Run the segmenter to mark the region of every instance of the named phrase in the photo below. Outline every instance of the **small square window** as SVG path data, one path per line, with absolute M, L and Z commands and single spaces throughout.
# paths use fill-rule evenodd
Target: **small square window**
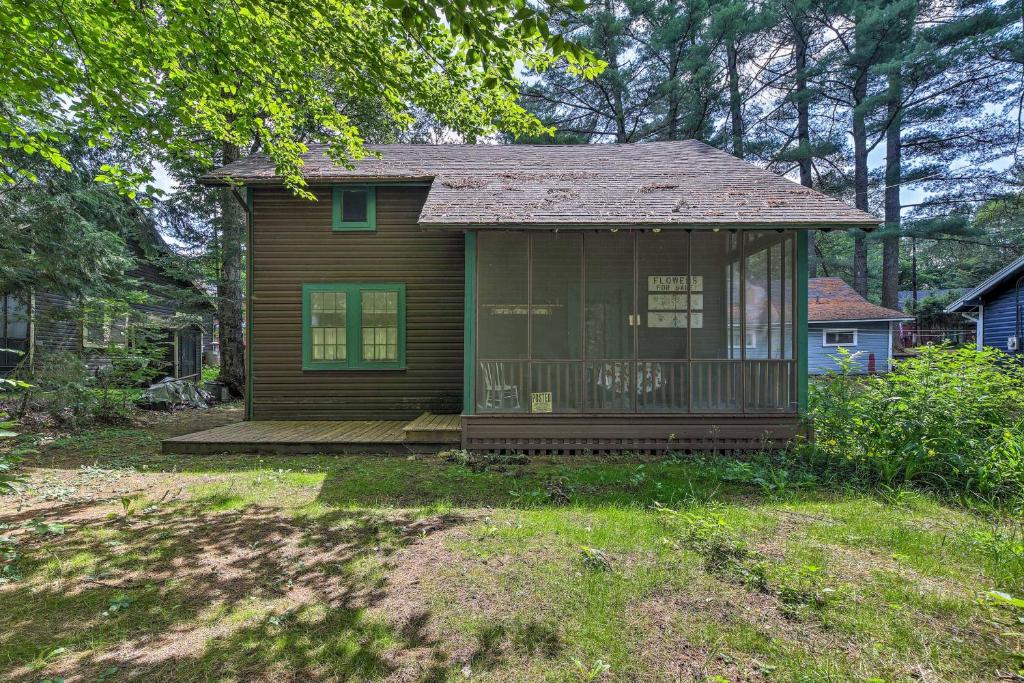
M 343 223 L 363 222 L 367 221 L 368 199 L 366 190 L 342 191 L 342 219 Z
M 360 186 L 334 186 L 332 196 L 332 228 L 337 231 L 372 231 L 376 229 L 375 202 L 375 188 Z
M 823 346 L 855 346 L 857 343 L 857 334 L 856 330 L 824 330 L 823 337 Z

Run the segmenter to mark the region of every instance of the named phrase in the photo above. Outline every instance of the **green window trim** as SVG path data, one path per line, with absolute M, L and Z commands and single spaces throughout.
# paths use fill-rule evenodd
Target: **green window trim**
M 302 370 L 406 370 L 406 292 L 404 283 L 317 283 L 302 285 Z M 393 292 L 397 294 L 396 359 L 383 361 L 364 360 L 363 317 L 363 295 L 372 292 Z M 345 295 L 345 360 L 313 360 L 312 294 L 318 292 L 341 293 Z
M 376 190 L 375 186 L 355 185 L 337 185 L 332 188 L 332 230 L 337 231 L 376 231 Z M 344 192 L 366 191 L 366 220 L 360 221 L 343 221 L 343 210 Z

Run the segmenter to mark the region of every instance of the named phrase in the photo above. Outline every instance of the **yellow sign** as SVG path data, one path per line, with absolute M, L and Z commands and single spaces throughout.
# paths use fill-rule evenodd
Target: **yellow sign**
M 533 413 L 549 413 L 553 412 L 553 403 L 552 392 L 537 392 L 531 394 L 531 409 Z

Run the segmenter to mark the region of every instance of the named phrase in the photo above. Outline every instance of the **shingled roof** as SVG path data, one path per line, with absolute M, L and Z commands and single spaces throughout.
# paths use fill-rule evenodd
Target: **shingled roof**
M 848 322 L 913 320 L 906 313 L 870 303 L 840 278 L 829 277 L 825 278 L 811 278 L 808 282 L 808 322 Z
M 352 162 L 351 170 L 328 159 L 324 145 L 312 145 L 303 158 L 302 176 L 311 184 L 405 181 L 430 181 L 431 188 L 418 221 L 425 228 L 501 226 L 540 227 L 592 226 L 597 227 L 631 226 L 842 227 L 876 227 L 880 220 L 852 207 L 699 142 L 687 141 L 628 144 L 570 145 L 369 145 L 367 149 L 380 155 Z M 280 184 L 273 162 L 263 155 L 255 155 L 210 172 L 199 180 L 207 185 L 232 181 L 249 185 Z

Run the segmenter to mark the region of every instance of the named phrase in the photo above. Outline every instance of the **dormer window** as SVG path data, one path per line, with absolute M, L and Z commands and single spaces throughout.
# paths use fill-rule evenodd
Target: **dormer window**
M 376 227 L 376 215 L 375 188 L 371 186 L 349 186 L 343 185 L 333 187 L 332 202 L 332 228 L 336 231 L 374 231 Z

